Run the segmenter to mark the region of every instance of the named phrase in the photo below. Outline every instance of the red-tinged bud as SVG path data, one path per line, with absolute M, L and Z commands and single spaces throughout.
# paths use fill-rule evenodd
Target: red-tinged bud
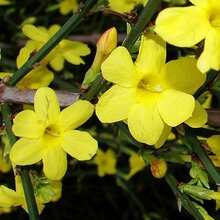
M 163 159 L 156 159 L 151 162 L 150 163 L 150 167 L 152 175 L 156 178 L 161 178 L 165 176 L 167 169 L 167 162 Z

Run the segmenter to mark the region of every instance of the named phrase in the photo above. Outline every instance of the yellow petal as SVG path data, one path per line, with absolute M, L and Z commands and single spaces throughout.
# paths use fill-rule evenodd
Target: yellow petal
M 57 53 L 52 54 L 56 56 L 52 56 L 51 55 L 52 59 L 50 59 L 49 63 L 52 68 L 56 71 L 61 71 L 64 67 L 64 61 L 65 61 L 63 57 L 59 54 Z
M 195 102 L 194 97 L 190 95 L 176 90 L 170 89 L 163 92 L 160 99 L 157 104 L 157 107 L 160 114 L 162 118 L 165 122 L 168 125 L 173 127 L 178 125 L 185 121 L 190 117 L 191 117 L 195 106 Z
M 155 31 L 167 42 L 176 46 L 185 47 L 190 47 L 196 44 L 205 38 L 207 33 L 210 26 L 208 15 L 202 10 L 194 6 L 189 7 L 169 8 L 162 11 L 159 15 L 156 20 L 156 26 Z
M 51 25 L 48 30 L 49 35 L 52 36 L 60 29 L 60 25 L 56 24 L 52 25 Z
M 0 0 L 0 5 L 7 5 L 11 4 L 10 1 L 4 0 Z
M 16 87 L 21 88 L 37 89 L 46 86 L 48 86 L 52 80 L 53 80 L 54 76 L 53 72 L 52 72 L 45 67 L 40 67 L 36 69 L 35 69 L 30 72 L 21 80 L 16 84 Z
M 37 139 L 33 139 L 21 138 L 14 144 L 10 152 L 10 158 L 12 162 L 18 165 L 27 165 L 34 164 L 38 162 L 42 159 L 44 150 L 43 146 L 44 147 L 42 139 L 38 138 Z
M 135 6 L 135 2 L 134 1 L 130 1 L 120 0 L 121 1 L 113 0 L 109 0 L 109 7 L 113 10 L 121 13 L 123 12 L 127 12 L 131 11 L 134 7 Z
M 207 7 L 212 6 L 216 6 L 220 3 L 219 2 L 218 0 L 189 0 L 191 3 L 199 7 L 206 8 L 207 10 Z
M 41 214 L 45 206 L 44 204 L 37 200 L 37 197 L 36 200 L 38 211 L 38 213 Z M 26 201 L 24 201 L 22 205 L 22 207 L 28 214 L 28 209 Z
M 80 56 L 75 53 L 75 51 L 69 50 L 64 51 L 66 52 L 62 52 L 62 56 L 66 59 L 65 60 L 72 64 L 77 65 L 81 64 L 85 64 L 83 60 Z
M 48 150 L 44 153 L 42 163 L 43 161 L 43 170 L 45 174 L 47 177 L 48 178 L 52 180 L 59 180 L 65 175 L 67 168 L 67 158 L 66 154 L 62 148 L 58 143 L 56 146 L 53 146 L 47 149 Z
M 43 87 L 39 89 L 38 89 L 35 95 L 34 100 L 34 106 L 35 110 L 38 120 L 40 120 L 47 124 L 52 124 L 56 122 L 58 117 L 60 113 L 60 109 L 58 99 L 54 91 L 51 89 L 47 87 Z
M 34 25 L 27 24 L 23 26 L 22 31 L 25 35 L 31 39 L 36 41 L 40 41 L 44 42 L 47 41 L 49 36 L 45 32 L 34 26 Z
M 36 114 L 32 111 L 30 110 L 26 110 L 21 112 L 17 115 L 16 116 L 13 121 L 13 125 L 12 129 L 15 135 L 19 137 L 32 138 L 38 138 L 42 136 L 44 132 L 45 128 L 45 125 L 41 122 L 43 121 L 38 121 Z
M 2 79 L 7 76 L 11 76 L 10 77 L 14 74 L 5 72 L 0 72 L 0 79 Z
M 103 63 L 101 67 L 102 72 L 105 79 L 109 81 L 124 87 L 131 87 L 137 84 L 139 79 L 137 75 L 137 73 L 131 57 L 129 53 L 125 47 L 119 46 L 121 47 L 117 47 Z
M 78 2 L 75 0 L 63 0 L 65 1 L 61 1 L 59 5 L 60 5 L 60 13 L 64 15 L 68 14 L 69 12 L 74 11 L 76 10 L 78 6 Z
M 164 127 L 164 123 L 159 114 L 157 110 L 156 105 L 150 106 L 145 105 L 141 104 L 136 104 L 130 109 L 128 119 L 128 126 L 131 133 L 134 138 L 140 142 L 152 145 L 156 143 L 160 137 L 163 131 Z
M 130 170 L 128 174 L 127 174 L 125 178 L 128 179 L 129 179 L 133 176 L 138 172 L 142 170 L 146 167 L 146 164 L 142 158 L 143 157 L 141 157 L 136 153 L 134 152 L 130 155 L 129 160 L 129 164 Z
M 61 130 L 66 131 L 64 130 L 74 129 L 80 126 L 88 120 L 92 115 L 94 110 L 94 106 L 89 102 L 84 100 L 79 100 L 77 101 L 68 107 L 63 110 L 62 111 L 59 116 L 59 123 L 61 127 Z
M 193 128 L 198 128 L 203 126 L 207 121 L 208 117 L 207 113 L 203 108 L 200 103 L 196 101 L 195 103 L 195 107 L 193 112 L 192 117 L 191 117 L 187 120 L 184 122 L 188 125 Z
M 210 29 L 206 37 L 205 42 L 204 49 L 200 57 L 199 57 L 197 65 L 201 72 L 206 72 L 211 69 L 218 70 L 220 69 L 220 50 L 217 49 L 220 48 L 220 33 L 218 29 L 216 28 L 217 29 L 211 28 L 213 29 Z
M 163 82 L 165 88 L 163 89 L 172 89 L 179 90 L 186 93 L 190 94 L 194 94 L 197 89 L 204 83 L 206 79 L 206 75 L 201 73 L 198 69 L 196 65 L 197 62 L 195 58 L 186 57 L 175 60 L 173 60 L 164 65 L 164 67 L 162 70 L 161 74 Z
M 156 142 L 154 146 L 156 149 L 162 147 L 160 146 L 164 146 L 163 145 L 168 138 L 171 131 L 172 127 L 169 126 L 165 124 L 164 128 L 160 137 L 157 142 Z
M 158 35 L 148 34 L 147 35 L 142 37 L 141 43 L 138 56 L 136 61 L 135 64 L 136 68 L 144 75 L 155 73 L 159 73 L 161 68 L 165 63 L 166 59 L 166 44 Z
M 16 60 L 17 67 L 19 68 L 29 59 L 31 54 L 33 51 L 33 49 L 32 48 L 24 47 L 19 51 L 19 54 Z
M 213 152 L 218 158 L 219 160 L 220 158 L 220 146 L 219 148 L 220 144 L 220 135 L 214 135 L 209 138 L 207 140 L 208 145 L 209 145 Z
M 98 146 L 97 142 L 93 137 L 88 134 L 90 133 L 74 130 L 68 130 L 70 131 L 66 131 L 62 136 L 62 146 L 65 152 L 66 152 L 76 159 L 81 161 L 86 160 L 90 160 L 95 154 L 97 150 Z
M 135 89 L 129 88 L 125 88 L 115 85 L 102 95 L 98 102 L 96 106 L 96 114 L 101 122 L 106 123 L 120 121 L 125 119 L 128 118 L 128 113 L 130 108 L 135 102 Z
M 85 56 L 89 54 L 90 53 L 90 49 L 89 49 L 88 45 L 85 44 L 81 42 L 66 40 L 65 39 L 60 43 L 61 45 L 61 51 L 71 50 L 72 51 L 76 54 L 75 55 L 81 56 Z
M 13 190 L 6 187 L 2 185 L 0 187 L 0 206 L 6 207 L 17 206 L 21 205 L 24 199 L 23 197 Z

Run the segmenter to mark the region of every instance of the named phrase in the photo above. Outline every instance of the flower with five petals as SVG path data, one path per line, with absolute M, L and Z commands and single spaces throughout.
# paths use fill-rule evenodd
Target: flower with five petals
M 63 69 L 65 60 L 74 65 L 84 64 L 84 62 L 81 56 L 85 56 L 89 54 L 90 50 L 87 45 L 81 42 L 66 40 L 68 39 L 64 39 L 44 58 L 48 62 L 53 69 L 57 71 L 61 71 Z M 47 29 L 44 27 L 36 27 L 33 25 L 28 24 L 23 26 L 22 30 L 25 35 L 31 39 L 26 43 L 25 47 L 26 47 L 33 50 L 31 51 L 37 51 L 60 29 L 60 25 L 52 25 Z
M 88 120 L 92 116 L 94 109 L 93 105 L 87 101 L 81 100 L 77 101 L 60 112 L 60 109 L 58 99 L 55 93 L 51 88 L 43 87 L 37 90 L 34 100 L 34 111 L 29 110 L 25 110 L 21 112 L 15 117 L 12 129 L 16 136 L 21 137 L 13 146 L 10 153 L 10 158 L 13 163 L 19 165 L 27 165 L 34 164 L 42 160 L 43 164 L 43 171 L 48 178 L 54 180 L 58 180 L 63 177 L 67 169 L 67 153 L 73 157 L 81 161 L 91 159 L 96 152 L 97 148 L 97 141 L 86 132 L 74 130 Z
M 96 113 L 101 122 L 106 123 L 116 122 L 123 120 L 127 122 L 129 130 L 135 139 L 141 142 L 159 147 L 164 143 L 172 127 L 176 126 L 184 122 L 193 127 L 201 127 L 207 120 L 207 114 L 198 102 L 196 102 L 192 94 L 204 83 L 206 76 L 199 71 L 196 66 L 196 62 L 195 58 L 185 57 L 165 63 L 166 57 L 166 51 L 165 42 L 157 35 L 148 34 L 142 37 L 140 49 L 136 62 L 133 62 L 129 53 L 126 48 L 121 46 L 115 49 L 104 62 L 101 67 L 104 78 L 109 81 L 114 83 L 115 85 L 102 95 L 99 100 L 96 107 Z

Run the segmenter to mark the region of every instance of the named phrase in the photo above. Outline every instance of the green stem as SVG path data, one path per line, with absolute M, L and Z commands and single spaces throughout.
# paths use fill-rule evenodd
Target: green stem
M 26 200 L 27 205 L 28 209 L 29 215 L 30 220 L 40 220 L 38 210 L 34 194 L 34 192 L 30 177 L 27 170 L 24 168 L 22 171 L 21 175 L 22 183 Z
M 106 82 L 102 76 L 102 74 L 99 74 L 95 80 L 92 84 L 90 88 L 87 92 L 88 93 L 86 93 L 79 98 L 82 99 L 89 101 L 95 97 L 105 86 L 107 82 L 107 80 Z
M 161 0 L 149 0 L 139 17 L 137 22 L 133 28 L 131 30 L 129 34 L 125 40 L 123 44 L 123 46 L 124 46 L 130 51 L 137 40 L 141 35 L 141 33 L 145 28 L 146 26 L 150 21 L 155 12 L 158 10 L 161 3 Z
M 8 103 L 4 103 L 1 107 L 1 112 L 3 120 L 5 124 L 8 136 L 10 143 L 11 147 L 16 141 L 16 138 L 12 130 L 11 114 L 9 105 Z
M 184 136 L 184 140 L 187 146 L 188 145 L 194 151 L 200 160 L 207 171 L 211 177 L 216 183 L 216 184 L 220 184 L 220 174 L 214 165 L 204 149 L 202 147 L 198 139 L 194 136 L 190 130 L 191 129 L 186 129 L 186 135 Z
M 11 78 L 11 79 L 8 84 L 9 86 L 13 86 L 17 83 L 31 70 L 33 65 L 38 62 L 48 54 L 54 48 L 58 45 L 60 41 L 68 35 L 81 21 L 85 18 L 87 13 L 94 7 L 98 0 L 87 0 L 83 6 L 82 10 L 79 14 L 75 15 L 75 13 L 59 30 L 36 54 L 30 59 L 19 69 L 15 72 Z
M 39 220 L 39 216 L 37 207 L 34 194 L 33 187 L 28 174 L 27 171 L 23 170 L 22 174 L 21 172 L 22 183 L 25 194 L 26 201 L 27 203 L 30 220 Z M 11 147 L 16 142 L 16 138 L 14 134 L 13 133 L 12 129 L 11 114 L 10 107 L 8 103 L 4 103 L 1 107 L 1 112 L 3 119 L 4 123 L 5 123 Z
M 179 184 L 173 175 L 169 172 L 166 173 L 165 179 L 168 184 L 172 190 L 174 194 L 177 198 L 181 200 L 181 205 L 197 220 L 204 220 L 204 219 L 192 202 L 188 196 L 184 193 L 181 193 L 178 188 L 178 184 Z

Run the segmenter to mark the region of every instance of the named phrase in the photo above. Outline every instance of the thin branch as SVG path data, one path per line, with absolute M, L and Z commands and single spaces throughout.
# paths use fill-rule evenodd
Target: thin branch
M 7 103 L 26 104 L 33 104 L 34 102 L 34 95 L 35 97 L 36 90 L 27 89 L 11 87 L 6 87 L 2 86 L 4 87 L 0 87 L 0 103 L 9 102 Z M 65 107 L 70 105 L 73 103 L 79 98 L 80 94 L 81 93 L 75 93 L 64 91 L 55 91 L 58 97 L 59 101 L 61 107 Z

